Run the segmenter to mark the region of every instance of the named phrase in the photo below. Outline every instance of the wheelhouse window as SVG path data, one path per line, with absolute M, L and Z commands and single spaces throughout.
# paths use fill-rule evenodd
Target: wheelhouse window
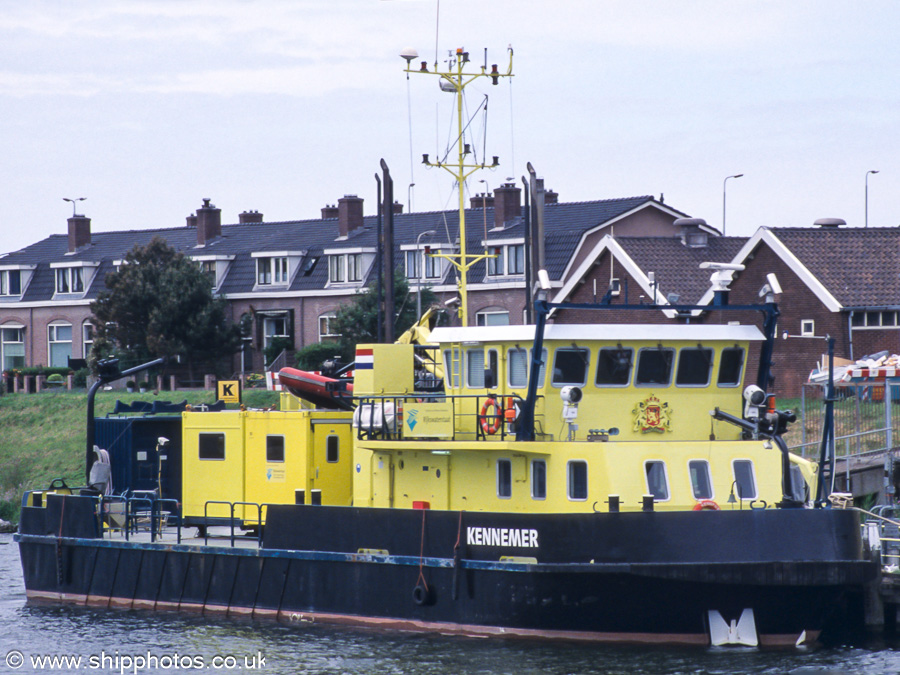
M 12 296 L 21 294 L 21 270 L 2 270 L 0 273 L 0 296 Z
M 632 348 L 600 348 L 595 382 L 596 386 L 627 386 L 630 382 L 634 353 Z
M 459 388 L 460 362 L 460 357 L 459 350 L 455 348 L 444 350 L 443 354 L 445 378 L 448 385 L 452 388 Z
M 73 333 L 71 324 L 63 323 L 53 323 L 48 326 L 48 359 L 50 367 L 67 367 L 69 358 L 72 356 L 72 337 Z
M 225 460 L 225 433 L 200 433 L 198 436 L 198 455 L 200 460 Z
M 753 464 L 751 460 L 733 460 L 733 466 L 734 482 L 733 489 L 737 498 L 743 500 L 752 500 L 757 498 L 757 491 Z
M 0 355 L 2 355 L 2 366 L 3 370 L 22 369 L 25 365 L 24 327 L 20 326 L 5 326 L 0 328 Z
M 512 490 L 511 461 L 508 459 L 499 459 L 497 462 L 497 494 L 499 498 L 506 499 L 511 497 Z
M 573 385 L 582 386 L 587 382 L 587 372 L 590 353 L 588 349 L 576 348 L 559 348 L 555 349 L 552 383 L 555 386 Z
M 744 361 L 744 348 L 733 347 L 731 348 L 726 348 L 721 351 L 717 383 L 719 387 L 734 387 L 740 385 Z
M 266 462 L 280 463 L 285 461 L 285 440 L 284 436 L 278 435 L 266 435 Z
M 688 464 L 690 478 L 693 497 L 698 500 L 713 498 L 712 485 L 708 460 L 690 460 Z
M 538 500 L 542 500 L 546 499 L 546 460 L 532 460 L 531 465 L 531 493 L 532 499 Z
M 326 462 L 331 463 L 337 463 L 339 460 L 339 450 L 340 440 L 338 436 L 332 435 L 327 437 L 326 442 Z
M 635 383 L 638 386 L 668 386 L 671 380 L 673 362 L 675 350 L 670 348 L 643 348 L 639 350 L 637 371 Z
M 569 500 L 574 501 L 586 501 L 588 494 L 588 471 L 587 462 L 582 460 L 570 460 L 567 465 L 567 495 Z
M 669 489 L 665 463 L 661 461 L 647 461 L 645 464 L 645 470 L 648 493 L 652 495 L 655 501 L 667 501 L 669 498 Z
M 56 268 L 56 294 L 79 293 L 84 292 L 84 280 L 83 269 L 79 267 Z
M 484 352 L 481 347 L 466 350 L 466 380 L 468 388 L 484 388 L 484 369 L 485 365 Z
M 527 387 L 527 381 L 530 370 L 530 358 L 531 350 L 526 350 L 523 348 L 512 348 L 507 352 L 508 362 L 507 366 L 508 374 L 509 386 L 513 388 L 523 388 Z M 538 389 L 544 387 L 544 378 L 546 369 L 547 355 L 547 349 L 542 349 L 542 363 L 539 373 Z
M 684 348 L 680 350 L 676 375 L 676 386 L 687 386 L 704 387 L 708 385 L 710 381 L 713 359 L 713 349 L 699 347 L 697 348 Z

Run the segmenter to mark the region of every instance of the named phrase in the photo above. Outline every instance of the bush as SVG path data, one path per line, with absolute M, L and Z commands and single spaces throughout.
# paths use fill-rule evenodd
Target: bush
M 83 368 L 75 371 L 73 381 L 73 386 L 79 388 L 85 388 L 87 385 L 87 378 L 91 372 L 89 368 Z
M 321 342 L 309 345 L 300 350 L 296 354 L 296 363 L 297 367 L 303 370 L 310 371 L 320 370 L 322 363 L 326 360 L 332 359 L 337 356 L 341 355 L 341 345 L 335 343 Z
M 58 373 L 51 373 L 47 378 L 47 383 L 63 383 L 65 380 L 62 374 Z

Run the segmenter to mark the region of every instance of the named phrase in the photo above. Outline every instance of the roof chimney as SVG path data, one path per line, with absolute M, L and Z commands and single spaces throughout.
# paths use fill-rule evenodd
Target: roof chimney
M 558 203 L 558 193 L 552 190 L 546 190 L 544 193 L 544 201 L 545 205 L 556 204 Z
M 186 226 L 189 228 L 197 228 L 197 218 L 196 214 L 191 214 L 186 217 Z
M 393 213 L 396 214 L 402 214 L 403 210 L 403 204 L 397 201 L 394 201 L 393 206 Z
M 73 253 L 91 243 L 90 219 L 82 215 L 74 215 L 67 220 L 68 226 L 68 252 Z
M 346 195 L 338 201 L 338 214 L 339 238 L 345 238 L 358 229 L 362 227 L 363 223 L 363 199 L 355 195 Z
M 321 215 L 322 219 L 333 219 L 338 218 L 338 207 L 335 205 L 327 205 L 321 209 Z
M 494 196 L 491 194 L 483 193 L 470 197 L 470 208 L 475 209 L 490 208 L 494 208 Z
M 506 183 L 494 190 L 494 212 L 495 222 L 494 227 L 500 229 L 504 228 L 505 224 L 521 216 L 521 189 L 513 183 Z
M 204 246 L 208 243 L 221 235 L 221 210 L 214 206 L 209 198 L 204 198 L 202 207 L 197 210 L 197 242 L 199 246 Z
M 263 214 L 256 210 L 249 211 L 245 211 L 239 214 L 239 224 L 259 224 L 263 222 Z

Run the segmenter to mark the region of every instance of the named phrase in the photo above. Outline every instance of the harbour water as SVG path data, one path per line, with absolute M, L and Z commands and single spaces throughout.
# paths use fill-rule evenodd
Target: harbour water
M 0 673 L 157 673 L 202 670 L 208 672 L 259 672 L 268 674 L 353 675 L 357 674 L 400 675 L 495 675 L 569 674 L 690 675 L 753 673 L 802 675 L 875 674 L 900 674 L 900 645 L 877 641 L 854 648 L 763 651 L 747 648 L 684 649 L 566 644 L 495 639 L 472 639 L 448 636 L 382 632 L 307 624 L 286 626 L 271 622 L 252 622 L 168 613 L 97 609 L 26 603 L 17 546 L 10 535 L 0 535 Z

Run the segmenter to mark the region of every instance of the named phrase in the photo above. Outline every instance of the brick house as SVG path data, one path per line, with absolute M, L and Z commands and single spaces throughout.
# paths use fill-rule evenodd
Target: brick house
M 229 300 L 231 321 L 246 321 L 251 327 L 243 365 L 248 371 L 262 369 L 263 349 L 277 337 L 287 337 L 296 348 L 334 337 L 329 324 L 336 311 L 375 278 L 377 216 L 363 214 L 363 199 L 349 194 L 322 210 L 320 219 L 266 223 L 261 212 L 244 211 L 236 224 L 222 225 L 221 211 L 208 200 L 181 227 L 91 233 L 91 219 L 79 214 L 69 218 L 67 235 L 54 235 L 20 250 L 0 256 L 0 368 L 5 369 L 39 365 L 67 365 L 69 358 L 83 359 L 91 347 L 90 304 L 103 287 L 103 280 L 136 244 L 144 245 L 157 236 L 196 261 L 208 274 L 215 293 Z M 474 197 L 466 213 L 468 252 L 490 252 L 497 256 L 473 266 L 468 275 L 469 309 L 472 324 L 522 323 L 525 305 L 525 220 L 520 188 L 508 183 L 491 194 Z M 605 235 L 670 236 L 673 222 L 684 214 L 649 196 L 561 204 L 554 192 L 545 193 L 543 251 L 553 286 L 560 289 Z M 401 205 L 395 203 L 393 264 L 407 274 L 414 290 L 418 282 L 433 289 L 443 301 L 457 295 L 455 271 L 449 263 L 427 253 L 456 251 L 458 213 L 454 211 L 403 214 Z M 241 357 L 236 355 L 232 367 L 241 370 Z

